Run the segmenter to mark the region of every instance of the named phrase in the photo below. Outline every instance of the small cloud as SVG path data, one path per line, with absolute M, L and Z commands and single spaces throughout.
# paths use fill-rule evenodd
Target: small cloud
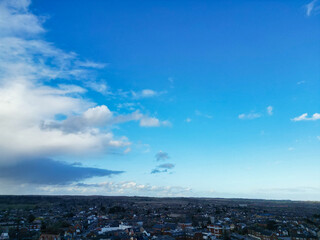
M 170 88 L 174 88 L 174 78 L 173 77 L 169 77 L 168 80 L 170 83 Z
M 193 120 L 191 118 L 187 118 L 186 117 L 185 122 L 189 123 Z
M 154 174 L 164 172 L 157 169 L 153 169 L 151 172 L 151 174 Z
M 252 113 L 246 114 L 242 113 L 244 114 L 239 114 L 238 117 L 239 119 L 244 120 L 250 120 L 254 119 L 262 117 L 261 116 L 261 114 L 256 113 Z
M 104 63 L 100 63 L 89 61 L 77 61 L 75 64 L 80 67 L 92 68 L 101 69 L 107 66 L 108 65 Z
M 290 147 L 289 146 L 288 151 L 292 151 L 296 149 L 292 147 Z
M 124 154 L 126 154 L 130 152 L 131 152 L 131 148 L 127 148 L 124 150 Z
M 157 169 L 153 169 L 151 172 L 151 174 L 162 173 L 166 173 L 169 171 L 167 169 L 161 170 Z
M 168 153 L 161 151 L 159 151 L 155 156 L 156 160 L 159 161 L 164 161 L 170 158 L 168 154 Z
M 144 117 L 140 119 L 140 126 L 143 127 L 155 127 L 166 126 L 170 126 L 172 125 L 170 121 L 164 120 L 166 121 L 161 121 L 158 119 L 154 117 Z
M 140 122 L 140 126 L 145 127 L 156 127 L 160 126 L 160 122 L 157 118 L 151 117 L 145 117 L 141 119 Z
M 128 102 L 124 102 L 126 103 L 121 103 L 117 104 L 117 108 L 120 109 L 126 109 L 132 111 L 133 111 L 139 106 L 141 105 L 138 103 Z
M 171 169 L 175 167 L 175 165 L 171 163 L 163 163 L 165 164 L 158 165 L 157 168 Z
M 205 117 L 205 118 L 212 119 L 213 117 L 213 116 L 206 114 L 203 113 L 198 110 L 195 110 L 195 114 L 198 116 Z
M 319 12 L 319 6 L 317 6 L 317 1 L 319 0 L 314 0 L 309 3 L 305 5 L 306 10 L 306 14 L 309 18 L 312 14 L 318 14 Z
M 109 87 L 105 81 L 98 82 L 96 81 L 90 81 L 86 83 L 86 86 L 91 89 L 104 95 L 109 95 L 113 93 L 111 92 Z
M 161 124 L 162 126 L 171 127 L 172 125 L 172 123 L 170 121 L 166 120 L 164 121 L 162 121 Z
M 146 98 L 150 98 L 162 95 L 162 94 L 166 93 L 166 91 L 158 92 L 154 90 L 149 89 L 145 89 L 139 92 L 131 91 L 133 98 L 137 99 Z
M 142 127 L 154 127 L 167 126 L 171 126 L 172 124 L 168 120 L 162 121 L 154 117 L 150 117 L 139 112 L 141 111 L 138 110 L 136 111 L 126 115 L 121 115 L 115 116 L 112 120 L 113 123 L 121 123 L 131 121 L 139 121 L 139 125 Z
M 267 109 L 268 116 L 269 114 L 270 116 L 273 115 L 273 107 L 272 106 L 268 106 Z
M 303 81 L 299 81 L 298 83 L 297 81 L 297 85 L 305 84 L 307 82 Z
M 320 136 L 317 136 L 317 138 L 320 142 Z
M 76 85 L 60 84 L 58 85 L 59 89 L 54 93 L 59 94 L 81 94 L 86 92 L 87 90 L 81 87 Z M 44 91 L 45 93 L 45 89 L 43 89 Z M 49 88 L 48 91 L 50 91 Z
M 151 174 L 161 173 L 168 172 L 168 170 L 172 169 L 176 166 L 174 164 L 170 163 L 166 163 L 164 164 L 158 165 L 156 168 L 151 171 Z
M 309 118 L 307 113 L 305 113 L 301 115 L 292 119 L 291 120 L 295 122 L 300 121 L 313 121 L 318 120 L 320 119 L 320 115 L 319 113 L 315 113 L 310 117 Z
M 157 95 L 157 92 L 153 90 L 147 89 L 145 89 L 141 91 L 141 97 L 152 97 Z

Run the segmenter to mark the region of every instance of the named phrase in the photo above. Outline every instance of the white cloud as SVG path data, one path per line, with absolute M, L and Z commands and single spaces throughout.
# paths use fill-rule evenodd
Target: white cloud
M 90 195 L 99 193 L 99 195 L 123 195 L 130 196 L 135 195 L 144 196 L 149 195 L 161 197 L 189 196 L 192 195 L 192 189 L 187 187 L 171 186 L 159 186 L 147 184 L 140 184 L 136 182 L 132 181 L 126 181 L 122 182 L 105 182 L 94 184 L 90 184 L 82 183 L 66 186 L 52 186 L 38 187 L 36 192 L 40 193 L 42 192 L 46 193 L 57 194 L 55 193 L 72 195 L 83 194 Z
M 145 117 L 141 119 L 140 122 L 140 126 L 147 127 L 156 127 L 160 126 L 160 122 L 157 118 L 149 117 Z
M 170 84 L 170 88 L 174 88 L 174 78 L 173 77 L 169 77 L 168 80 Z
M 114 124 L 121 123 L 131 121 L 139 121 L 139 125 L 142 127 L 158 127 L 163 126 L 167 127 L 172 125 L 170 121 L 167 120 L 161 121 L 157 118 L 156 117 L 152 117 L 143 114 L 138 110 L 134 112 L 126 115 L 119 115 L 114 117 L 113 122 Z
M 135 110 L 138 104 L 130 102 L 126 102 L 124 103 L 119 103 L 117 106 L 118 109 L 127 109 L 131 111 Z
M 90 61 L 77 61 L 76 64 L 77 65 L 81 67 L 94 68 L 101 69 L 107 66 L 107 64 L 94 62 Z
M 270 116 L 273 115 L 273 107 L 272 106 L 268 106 L 267 109 L 268 116 L 269 114 Z
M 44 30 L 41 24 L 42 23 L 42 19 L 35 16 L 28 11 L 28 7 L 31 1 L 28 0 L 5 0 L 0 2 L 0 36 L 8 36 L 25 34 L 30 35 L 38 34 L 44 32 Z
M 167 127 L 172 125 L 170 121 L 164 120 L 166 121 L 161 121 L 158 119 L 154 117 L 150 117 L 144 116 L 140 119 L 140 126 L 143 127 L 154 127 L 167 126 Z
M 191 118 L 187 118 L 186 117 L 185 122 L 189 122 L 188 123 L 192 121 L 192 119 Z
M 111 125 L 131 121 L 140 121 L 140 126 L 165 126 L 167 122 L 143 115 L 139 111 L 126 115 L 121 115 L 113 112 L 105 105 L 98 106 L 91 100 L 85 98 L 83 94 L 87 92 L 86 87 L 105 94 L 109 92 L 108 87 L 104 81 L 96 82 L 92 76 L 92 71 L 88 68 L 102 68 L 103 64 L 86 61 L 82 62 L 75 53 L 67 53 L 57 48 L 51 43 L 42 40 L 41 33 L 45 32 L 42 26 L 43 20 L 29 12 L 28 8 L 30 1 L 23 0 L 0 1 L 0 153 L 0 164 L 7 164 L 15 159 L 22 160 L 21 156 L 53 157 L 65 154 L 79 154 L 105 151 L 111 148 L 123 148 L 120 150 L 128 152 L 129 141 L 126 136 L 114 136 L 111 130 Z M 55 79 L 65 79 L 65 84 L 56 84 Z M 154 92 L 142 91 L 143 96 L 151 96 Z M 64 116 L 64 120 L 56 120 L 58 115 Z M 67 80 L 83 80 L 81 81 L 71 81 Z
M 147 89 L 145 89 L 141 91 L 141 97 L 152 97 L 156 95 L 158 95 L 156 94 L 158 93 L 153 90 Z
M 319 13 L 319 6 L 316 5 L 318 1 L 319 0 L 314 0 L 309 3 L 305 5 L 306 10 L 306 14 L 308 17 L 312 15 L 313 13 L 315 14 Z
M 88 121 L 93 123 L 95 125 L 102 125 L 106 122 L 111 120 L 113 116 L 112 112 L 111 112 L 107 106 L 103 105 L 88 109 L 87 111 L 83 113 L 83 117 Z
M 87 87 L 91 89 L 104 95 L 109 95 L 113 93 L 111 92 L 109 87 L 105 81 L 99 81 L 101 82 L 95 81 L 89 81 L 85 83 Z
M 249 120 L 259 118 L 261 117 L 261 114 L 256 113 L 252 113 L 246 114 L 242 113 L 244 114 L 240 114 L 239 113 L 238 118 L 244 120 L 248 119 Z
M 126 154 L 130 152 L 131 152 L 131 148 L 129 147 L 127 148 L 122 152 Z
M 171 127 L 172 125 L 172 123 L 170 122 L 171 121 L 165 120 L 161 122 L 161 125 L 167 127 Z
M 133 98 L 138 99 L 145 98 L 149 98 L 159 96 L 166 93 L 166 91 L 158 92 L 154 90 L 149 89 L 145 89 L 139 92 L 131 91 Z
M 318 120 L 320 119 L 320 115 L 319 113 L 315 113 L 310 117 L 309 118 L 307 113 L 305 113 L 301 115 L 290 120 L 297 122 L 298 121 L 313 121 Z

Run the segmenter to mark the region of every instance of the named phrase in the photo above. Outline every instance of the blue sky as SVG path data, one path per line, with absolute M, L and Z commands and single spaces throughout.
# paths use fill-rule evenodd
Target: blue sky
M 320 200 L 320 108 L 320 43 L 320 1 L 86 1 L 0 1 L 0 124 L 0 150 L 4 153 L 0 160 L 0 194 L 91 194 L 114 195 L 235 197 L 252 198 Z

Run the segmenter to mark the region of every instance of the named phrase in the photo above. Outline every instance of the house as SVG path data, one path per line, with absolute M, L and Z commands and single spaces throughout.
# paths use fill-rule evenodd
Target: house
M 60 235 L 52 234 L 41 234 L 39 240 L 61 240 Z
M 278 238 L 276 234 L 276 233 L 263 229 L 255 228 L 250 228 L 252 229 L 248 229 L 248 235 L 254 238 L 261 240 L 277 240 Z
M 0 237 L 0 240 L 5 240 L 9 239 L 9 234 L 7 233 L 2 233 Z
M 207 227 L 210 232 L 215 236 L 218 238 L 222 237 L 223 231 L 223 227 L 219 224 L 215 224 L 211 225 L 208 225 Z

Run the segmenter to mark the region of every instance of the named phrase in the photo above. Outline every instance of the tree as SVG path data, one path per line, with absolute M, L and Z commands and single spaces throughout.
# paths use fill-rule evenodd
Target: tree
M 100 211 L 104 213 L 106 213 L 106 208 L 103 206 L 101 206 Z
M 35 220 L 36 217 L 32 214 L 31 213 L 28 217 L 28 222 L 31 223 Z

